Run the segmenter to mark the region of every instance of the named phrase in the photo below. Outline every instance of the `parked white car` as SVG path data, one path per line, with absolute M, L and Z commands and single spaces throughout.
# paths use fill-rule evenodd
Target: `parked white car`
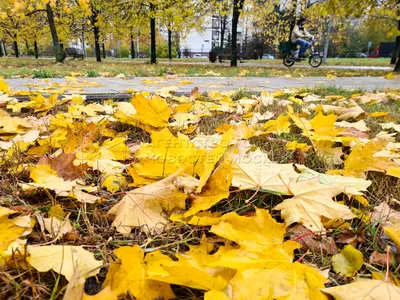
M 273 55 L 269 54 L 264 54 L 262 57 L 262 59 L 275 59 Z
M 208 59 L 208 56 L 203 55 L 199 54 L 194 54 L 192 58 L 204 59 Z

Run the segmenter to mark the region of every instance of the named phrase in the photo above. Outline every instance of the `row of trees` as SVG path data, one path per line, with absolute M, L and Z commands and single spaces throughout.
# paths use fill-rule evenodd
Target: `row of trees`
M 6 37 L 13 42 L 17 54 L 19 42 L 24 41 L 27 47 L 33 46 L 37 55 L 37 42 L 50 35 L 57 62 L 62 62 L 66 56 L 62 45 L 72 39 L 80 38 L 83 44 L 86 36 L 91 33 L 97 61 L 102 61 L 101 48 L 107 36 L 111 35 L 117 39 L 130 39 L 131 57 L 135 56 L 134 45 L 136 36 L 149 35 L 151 63 L 156 63 L 156 36 L 162 26 L 168 30 L 168 55 L 172 59 L 172 38 L 178 38 L 193 29 L 201 30 L 206 16 L 219 15 L 220 37 L 222 45 L 228 30 L 231 55 L 231 65 L 236 67 L 238 54 L 237 29 L 240 20 L 251 20 L 249 29 L 252 33 L 254 39 L 259 39 L 275 45 L 289 39 L 297 17 L 301 15 L 307 15 L 312 23 L 308 26 L 320 32 L 324 45 L 325 56 L 332 41 L 346 44 L 346 25 L 350 22 L 375 22 L 380 31 L 384 30 L 387 38 L 396 39 L 396 48 L 393 54 L 392 63 L 396 65 L 395 70 L 400 72 L 400 0 L 365 0 L 361 1 L 345 0 L 287 0 L 283 1 L 269 0 L 100 0 L 0 0 L 0 37 Z

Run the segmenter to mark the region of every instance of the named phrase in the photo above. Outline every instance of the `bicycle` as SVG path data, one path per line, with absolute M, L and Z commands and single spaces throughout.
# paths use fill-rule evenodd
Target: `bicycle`
M 307 59 L 306 57 L 304 58 L 297 58 L 299 50 L 296 44 L 291 44 L 290 46 L 291 50 L 285 52 L 283 58 L 283 64 L 287 67 L 291 67 L 295 62 L 299 62 Z M 322 63 L 322 58 L 321 54 L 317 51 L 315 49 L 315 40 L 313 39 L 310 44 L 310 53 L 308 58 L 310 66 L 314 68 L 315 68 L 319 67 Z

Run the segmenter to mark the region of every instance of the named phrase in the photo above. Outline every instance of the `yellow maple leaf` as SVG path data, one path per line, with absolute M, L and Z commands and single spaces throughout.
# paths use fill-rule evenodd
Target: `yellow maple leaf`
M 241 158 L 236 156 L 231 156 L 234 160 L 233 167 L 233 174 L 232 185 L 242 190 L 250 189 L 266 191 L 273 193 L 290 195 L 290 192 L 287 187 L 290 181 L 298 178 L 299 175 L 294 168 L 292 164 L 278 164 L 270 161 L 267 154 L 259 150 L 256 150 L 248 154 Z
M 229 281 L 234 276 L 234 271 L 228 268 L 214 267 L 208 266 L 219 258 L 215 255 L 209 255 L 209 253 L 213 248 L 213 244 L 204 241 L 198 246 L 190 246 L 190 250 L 183 254 L 177 254 L 175 255 L 178 260 L 176 261 L 158 251 L 152 252 L 146 256 L 148 278 L 163 282 L 187 286 L 193 288 L 204 290 L 214 289 L 221 290 L 227 286 Z
M 185 209 L 185 202 L 187 195 L 179 190 L 174 184 L 176 179 L 182 171 L 178 170 L 177 172 L 162 180 L 128 192 L 126 194 L 119 203 L 112 207 L 108 214 L 115 217 L 112 225 L 116 227 L 118 232 L 129 234 L 132 228 L 139 227 L 145 231 L 153 231 L 162 229 L 169 221 L 162 215 L 164 210 L 169 211 L 176 207 L 181 209 Z
M 155 131 L 151 132 L 152 144 L 141 144 L 141 148 L 135 153 L 135 157 L 140 158 L 139 162 L 133 164 L 132 167 L 138 176 L 146 177 L 152 179 L 159 179 L 170 175 L 182 167 L 187 174 L 199 173 L 203 167 L 202 161 L 207 152 L 203 149 L 197 148 L 194 143 L 190 141 L 188 137 L 182 134 L 178 133 L 176 138 L 167 128 L 160 131 Z
M 120 190 L 122 190 L 128 185 L 124 176 L 120 174 L 107 174 L 105 177 L 104 181 L 102 182 L 102 186 L 106 187 L 106 188 L 109 192 L 114 193 Z
M 3 92 L 7 93 L 9 90 L 9 86 L 1 77 L 0 80 L 0 91 Z M 4 15 L 4 12 L 3 13 Z
M 296 141 L 292 141 L 287 143 L 286 144 L 286 149 L 289 150 L 293 150 L 291 151 L 298 149 L 303 150 L 301 151 L 307 152 L 310 148 L 307 144 L 303 143 L 299 143 Z
M 387 74 L 383 77 L 386 79 L 393 79 L 394 78 L 394 74 L 395 73 L 391 72 Z
M 289 121 L 290 120 L 289 116 L 284 115 L 280 114 L 276 120 L 270 120 L 264 124 L 264 128 L 265 128 L 267 133 L 273 133 L 279 135 L 283 133 L 287 133 L 290 132 L 290 125 L 291 125 Z
M 355 300 L 372 299 L 377 300 L 398 299 L 400 296 L 400 288 L 392 284 L 392 283 L 380 280 L 359 279 L 349 284 L 327 288 L 322 289 L 322 291 L 332 296 L 337 300 Z
M 250 250 L 253 252 L 261 252 L 282 244 L 286 226 L 284 223 L 279 223 L 273 219 L 267 210 L 260 209 L 256 209 L 256 215 L 252 217 L 240 216 L 234 212 L 223 215 L 220 219 L 220 223 L 211 227 L 210 233 L 211 232 L 239 244 L 244 249 Z
M 387 226 L 383 228 L 385 233 L 394 241 L 398 248 L 399 246 L 400 248 L 400 223 L 394 223 L 393 225 Z
M 28 246 L 26 251 L 30 254 L 26 257 L 26 261 L 34 268 L 40 272 L 45 272 L 52 270 L 65 276 L 68 281 L 72 278 L 75 268 L 78 268 L 83 277 L 87 278 L 95 275 L 99 272 L 103 262 L 95 259 L 93 254 L 79 246 L 55 245 L 49 246 Z
M 129 290 L 131 295 L 137 299 L 152 300 L 157 298 L 170 299 L 174 299 L 175 296 L 169 285 L 165 283 L 151 280 L 147 270 L 149 268 L 144 261 L 144 254 L 142 250 L 137 244 L 132 247 L 124 246 L 113 251 L 120 261 L 112 261 L 104 283 L 105 288 L 109 287 L 116 296 L 122 296 L 127 295 Z
M 212 289 L 204 294 L 204 300 L 229 300 L 232 299 L 223 292 L 215 289 Z
M 165 100 L 158 96 L 154 96 L 150 99 L 146 98 L 143 94 L 137 94 L 133 96 L 131 103 L 135 110 L 130 113 L 132 114 L 126 114 L 126 111 L 118 111 L 113 115 L 117 118 L 122 122 L 130 124 L 137 126 L 142 125 L 143 128 L 147 130 L 149 129 L 147 126 L 158 128 L 162 128 L 168 126 L 168 120 L 171 115 L 172 110 L 169 107 Z
M 22 134 L 26 132 L 32 128 L 33 127 L 31 123 L 27 120 L 22 118 L 17 117 L 3 116 L 0 120 L 0 134 L 13 134 L 13 133 L 17 134 Z
M 12 255 L 13 251 L 7 251 L 8 248 L 21 236 L 29 234 L 32 228 L 34 223 L 30 220 L 29 216 L 21 216 L 9 219 L 9 215 L 16 213 L 16 211 L 0 206 L 0 265 L 4 264 Z M 11 250 L 17 248 L 19 243 L 17 242 L 12 248 Z M 23 251 L 23 246 L 18 249 Z
M 239 300 L 251 299 L 329 299 L 318 289 L 323 288 L 327 279 L 313 268 L 298 262 L 292 262 L 293 258 L 293 250 L 300 246 L 298 243 L 290 241 L 279 246 L 257 252 L 253 252 L 251 246 L 248 250 L 238 249 L 228 249 L 220 254 L 216 253 L 218 259 L 209 265 L 214 266 L 229 267 L 237 270 L 236 274 L 230 282 L 232 289 L 232 299 L 241 299 Z
M 200 177 L 198 188 L 197 186 L 197 193 L 200 193 L 203 188 L 207 182 L 216 164 L 221 158 L 230 145 L 234 135 L 235 131 L 231 129 L 226 132 L 226 133 L 222 135 L 218 145 L 205 155 L 203 163 L 204 169 L 198 173 Z
M 375 154 L 384 149 L 388 143 L 388 141 L 383 139 L 374 139 L 365 144 L 358 143 L 352 150 L 350 154 L 346 159 L 344 163 L 344 170 L 339 172 L 346 176 L 361 177 L 365 177 L 365 172 L 370 171 L 374 171 L 386 173 L 390 174 L 390 170 L 396 170 L 400 166 L 394 161 L 388 157 L 376 157 Z M 392 172 L 392 176 L 400 176 L 400 173 L 396 172 Z
M 289 182 L 288 188 L 295 197 L 285 200 L 273 209 L 281 210 L 281 214 L 287 225 L 297 222 L 314 231 L 324 229 L 323 225 L 321 221 L 321 215 L 331 219 L 353 219 L 355 216 L 347 206 L 338 203 L 332 200 L 332 198 L 343 192 L 345 188 L 343 185 L 335 182 L 328 184 L 324 184 L 320 183 L 320 179 L 317 177 L 309 180 L 295 182 L 293 181 Z
M 214 171 L 203 188 L 201 194 L 193 194 L 190 198 L 192 202 L 192 206 L 183 216 L 186 218 L 196 214 L 201 211 L 204 211 L 210 208 L 221 200 L 229 197 L 229 189 L 231 184 L 232 178 L 232 162 L 229 160 L 224 160 Z

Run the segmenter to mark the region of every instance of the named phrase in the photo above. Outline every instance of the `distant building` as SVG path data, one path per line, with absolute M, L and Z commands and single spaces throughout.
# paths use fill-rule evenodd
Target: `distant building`
M 220 16 L 212 16 L 205 19 L 203 27 L 201 31 L 193 30 L 187 35 L 180 40 L 180 47 L 183 57 L 192 57 L 196 54 L 208 57 L 210 51 L 216 47 L 221 47 L 221 31 Z M 247 20 L 240 19 L 238 27 L 238 34 L 237 39 L 240 51 L 241 52 L 243 48 L 244 38 L 245 34 L 250 35 L 250 32 Z M 231 35 L 231 16 L 227 16 L 227 23 L 224 36 L 224 44 L 226 47 Z

